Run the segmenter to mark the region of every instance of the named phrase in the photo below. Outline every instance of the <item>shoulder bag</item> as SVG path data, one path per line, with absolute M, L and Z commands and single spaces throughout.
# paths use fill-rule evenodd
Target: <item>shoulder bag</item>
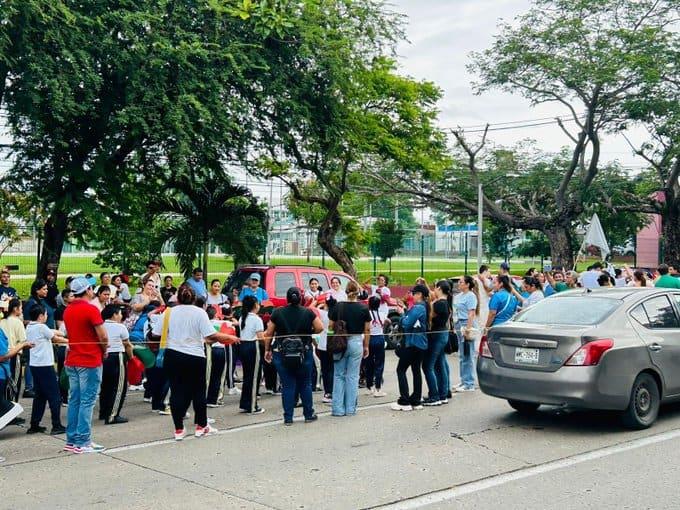
M 333 334 L 329 334 L 327 340 L 327 352 L 334 354 L 339 354 L 343 355 L 346 352 L 348 344 L 348 334 L 346 321 L 340 317 L 344 315 L 342 313 L 345 309 L 344 303 L 338 303 L 338 318 L 334 323 L 334 329 Z

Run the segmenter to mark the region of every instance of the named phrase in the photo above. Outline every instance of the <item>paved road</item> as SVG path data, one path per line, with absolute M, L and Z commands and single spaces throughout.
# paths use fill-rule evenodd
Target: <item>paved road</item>
M 281 426 L 279 399 L 265 396 L 260 403 L 268 412 L 255 418 L 236 414 L 236 397 L 230 397 L 226 407 L 210 411 L 221 431 L 218 436 L 175 442 L 169 439 L 172 429 L 170 418 L 151 414 L 140 393 L 131 393 L 124 412 L 132 420 L 128 425 L 96 426 L 95 439 L 110 448 L 105 454 L 76 456 L 62 452 L 63 440 L 44 435 L 27 437 L 20 427 L 8 427 L 0 433 L 0 455 L 8 458 L 0 467 L 0 508 L 211 508 L 276 509 L 429 508 L 580 508 L 668 508 L 677 506 L 676 482 L 680 464 L 680 405 L 664 409 L 657 425 L 644 432 L 623 431 L 614 415 L 604 413 L 567 412 L 549 407 L 530 419 L 518 416 L 504 402 L 476 393 L 457 395 L 449 405 L 410 413 L 393 413 L 387 406 L 389 399 L 360 398 L 361 412 L 354 418 L 328 417 L 328 407 L 318 404 L 321 420 L 312 424 L 297 423 L 292 427 Z M 386 388 L 394 396 L 394 360 L 390 357 Z

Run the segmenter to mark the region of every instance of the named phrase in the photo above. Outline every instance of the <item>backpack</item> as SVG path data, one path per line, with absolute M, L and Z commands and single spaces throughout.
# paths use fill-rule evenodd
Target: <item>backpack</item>
M 346 352 L 348 344 L 348 335 L 346 320 L 340 319 L 341 313 L 344 308 L 342 302 L 337 305 L 338 309 L 338 319 L 334 323 L 334 330 L 333 334 L 329 334 L 327 340 L 327 352 L 331 354 L 340 354 L 342 355 Z
M 281 317 L 288 333 L 287 336 L 278 340 L 278 348 L 282 358 L 282 363 L 285 368 L 291 371 L 296 371 L 300 369 L 304 363 L 306 352 L 306 344 L 302 337 L 295 334 L 299 328 L 303 317 L 300 317 L 295 329 L 291 329 L 285 316 L 282 313 Z

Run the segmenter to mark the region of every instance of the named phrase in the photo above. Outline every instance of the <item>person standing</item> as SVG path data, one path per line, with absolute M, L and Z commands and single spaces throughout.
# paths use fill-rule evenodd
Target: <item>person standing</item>
M 10 285 L 11 275 L 8 269 L 2 269 L 0 272 L 0 301 L 8 301 L 14 298 L 20 298 L 15 288 Z
M 47 284 L 48 289 L 46 297 L 47 304 L 55 311 L 57 307 L 57 298 L 59 295 L 59 291 L 56 280 L 57 276 L 55 271 L 50 269 L 46 272 L 45 280 Z
M 61 303 L 55 311 L 54 316 L 56 329 L 60 331 L 64 335 L 66 335 L 66 331 L 63 318 L 64 312 L 66 308 L 74 299 L 73 293 L 69 288 L 65 288 L 60 293 Z M 66 357 L 67 345 L 61 344 L 57 344 L 55 351 L 57 362 L 57 379 L 61 380 L 62 373 L 64 369 L 64 365 Z M 59 387 L 63 405 L 68 403 L 68 389 L 60 384 Z
M 100 285 L 95 292 L 95 297 L 91 300 L 91 304 L 97 308 L 101 312 L 107 305 L 111 304 L 111 293 L 109 285 Z
M 255 296 L 250 295 L 243 298 L 240 325 L 240 356 L 243 367 L 243 382 L 239 407 L 241 411 L 252 415 L 264 413 L 266 411 L 258 406 L 257 399 L 258 383 L 260 379 L 261 366 L 259 342 L 264 342 L 264 327 L 262 319 L 258 315 L 260 306 Z
M 161 286 L 160 267 L 160 261 L 156 260 L 149 260 L 146 265 L 147 271 L 141 278 L 142 281 L 149 280 L 153 282 L 156 292 L 160 293 Z
M 230 307 L 228 296 L 222 293 L 222 286 L 219 279 L 212 279 L 210 287 L 206 300 L 206 305 L 215 309 L 218 319 L 223 317 L 222 309 Z
M 292 425 L 294 408 L 299 395 L 302 401 L 305 422 L 312 422 L 317 420 L 317 416 L 314 411 L 312 396 L 312 369 L 314 363 L 311 346 L 312 342 L 311 335 L 320 333 L 323 329 L 321 321 L 312 311 L 302 306 L 303 293 L 298 287 L 290 287 L 287 292 L 287 306 L 273 311 L 264 336 L 265 350 L 265 361 L 273 363 L 280 377 L 282 385 L 282 398 L 284 425 Z M 293 357 L 284 359 L 282 349 L 289 344 L 300 344 L 294 341 L 295 337 L 301 340 L 300 352 L 296 362 Z
M 365 360 L 366 387 L 367 389 L 366 394 L 376 397 L 383 397 L 387 395 L 382 389 L 384 367 L 385 363 L 385 344 L 384 331 L 385 323 L 389 321 L 388 317 L 380 313 L 381 299 L 377 296 L 371 296 L 368 301 L 368 306 L 371 319 L 370 328 L 369 355 Z
M 479 312 L 479 299 L 475 280 L 467 275 L 459 280 L 459 292 L 455 297 L 453 302 L 457 318 L 455 328 L 458 341 L 459 369 L 461 383 L 454 387 L 455 392 L 467 392 L 475 390 L 475 367 L 476 351 L 475 346 L 477 319 Z M 492 298 L 490 305 L 490 316 L 493 311 L 495 305 Z M 505 275 L 496 278 L 508 279 Z M 516 301 L 510 294 L 510 298 Z
M 26 329 L 26 338 L 28 343 L 33 345 L 30 363 L 34 379 L 35 394 L 31 414 L 30 427 L 27 431 L 27 434 L 42 433 L 47 430 L 39 425 L 44 413 L 46 403 L 49 403 L 52 423 L 51 435 L 63 434 L 66 430 L 62 425 L 60 416 L 61 406 L 61 398 L 58 381 L 54 367 L 55 362 L 54 355 L 53 343 L 67 344 L 67 340 L 57 331 L 49 328 L 45 325 L 47 318 L 46 310 L 40 305 L 34 305 L 31 309 L 30 321 Z
M 379 274 L 377 278 L 377 286 L 371 288 L 372 292 L 371 295 L 379 297 L 380 301 L 380 307 L 379 311 L 381 316 L 385 318 L 389 315 L 389 306 L 391 298 L 391 290 L 387 287 L 389 280 L 387 276 L 383 274 Z
M 490 271 L 488 265 L 481 265 L 475 279 L 478 290 L 480 310 L 479 315 L 479 319 L 482 324 L 485 324 L 488 317 L 489 309 L 489 303 L 492 291 L 492 280 Z
M 397 367 L 397 375 L 400 395 L 398 401 L 391 405 L 392 409 L 398 411 L 409 411 L 422 409 L 422 378 L 421 369 L 423 360 L 428 347 L 427 331 L 429 323 L 429 308 L 427 302 L 429 295 L 429 290 L 426 285 L 416 284 L 410 292 L 413 300 L 413 306 L 401 317 L 400 322 L 404 332 L 403 345 L 399 354 L 399 361 Z M 410 367 L 413 380 L 413 393 L 409 394 L 409 387 L 406 372 Z
M 100 394 L 99 419 L 104 420 L 106 425 L 127 423 L 128 419 L 120 415 L 125 399 L 128 387 L 127 380 L 127 371 L 126 354 L 128 359 L 132 358 L 132 345 L 129 340 L 129 333 L 126 327 L 122 324 L 123 312 L 120 305 L 109 304 L 101 312 L 108 338 L 108 344 L 107 355 L 103 363 L 102 381 Z
M 100 312 L 90 302 L 94 296 L 93 288 L 85 277 L 78 277 L 73 279 L 70 285 L 75 299 L 64 311 L 64 321 L 69 341 L 69 349 L 66 356 L 65 367 L 69 380 L 69 397 L 67 417 L 66 443 L 64 450 L 78 454 L 83 453 L 95 453 L 105 451 L 104 447 L 91 441 L 92 415 L 102 377 L 102 362 L 108 346 L 108 338 Z
M 432 311 L 431 332 L 429 336 L 427 353 L 425 357 L 423 369 L 429 391 L 428 398 L 423 401 L 424 406 L 436 406 L 448 403 L 448 395 L 450 386 L 448 364 L 445 351 L 449 335 L 448 331 L 449 319 L 451 312 L 451 287 L 445 279 L 436 283 L 434 293 L 435 299 L 432 303 Z
M 38 278 L 32 283 L 30 292 L 31 296 L 23 307 L 23 316 L 24 326 L 30 322 L 30 314 L 33 306 L 39 305 L 45 308 L 47 315 L 47 319 L 46 324 L 48 328 L 55 329 L 54 310 L 50 307 L 46 301 L 48 290 L 47 284 L 44 279 Z M 30 367 L 30 351 L 28 351 L 28 361 L 25 371 L 25 389 L 23 395 L 24 398 L 34 398 L 32 374 Z
M 169 304 L 171 298 L 176 294 L 177 290 L 173 283 L 173 278 L 170 274 L 164 277 L 164 285 L 160 291 L 161 296 L 165 305 Z
M 9 301 L 6 316 L 0 322 L 0 327 L 9 341 L 10 348 L 26 343 L 26 330 L 22 319 L 23 315 L 21 299 L 14 298 Z M 24 365 L 20 356 L 14 356 L 10 359 L 11 377 L 17 389 L 15 397 L 15 401 L 18 402 L 21 395 L 22 383 L 22 373 L 24 370 Z
M 252 273 L 249 277 L 249 286 L 241 290 L 238 297 L 238 301 L 242 302 L 245 297 L 249 295 L 255 296 L 259 304 L 263 304 L 261 303 L 270 299 L 265 289 L 260 287 L 261 277 L 259 273 Z
M 347 301 L 339 303 L 329 312 L 329 329 L 335 329 L 335 324 L 341 320 L 345 322 L 348 336 L 347 341 L 347 348 L 345 352 L 334 354 L 334 369 L 332 400 L 332 416 L 352 416 L 356 414 L 357 399 L 359 383 L 359 375 L 361 360 L 369 356 L 369 348 L 371 316 L 366 305 L 357 301 L 360 291 L 359 287 L 354 281 L 350 281 L 346 287 Z
M 494 325 L 498 325 L 508 321 L 512 318 L 516 311 L 518 306 L 518 301 L 513 295 L 510 281 L 507 276 L 497 275 L 494 280 L 494 294 L 489 304 L 489 314 L 485 326 L 487 329 Z
M 188 279 L 185 283 L 189 285 L 194 292 L 195 296 L 207 300 L 208 293 L 205 281 L 203 279 L 203 273 L 202 269 L 198 268 L 194 268 L 192 272 L 192 277 Z
M 24 349 L 29 349 L 33 346 L 27 342 L 20 343 L 10 347 L 9 340 L 0 328 L 0 431 L 15 420 L 23 412 L 23 408 L 19 403 L 10 401 L 6 399 L 6 390 L 10 376 L 10 365 L 9 361 L 18 355 Z
M 680 289 L 680 279 L 674 277 L 669 274 L 669 266 L 665 264 L 661 264 L 657 270 L 660 276 L 655 282 L 654 285 L 657 288 L 663 288 Z
M 153 322 L 152 335 L 162 340 L 166 336 L 166 346 L 164 356 L 163 367 L 170 383 L 170 407 L 175 430 L 174 439 L 180 441 L 187 435 L 183 422 L 188 409 L 193 403 L 195 430 L 195 438 L 215 434 L 217 429 L 208 424 L 206 400 L 206 357 L 204 344 L 210 345 L 215 342 L 239 342 L 237 337 L 216 331 L 211 323 L 205 310 L 195 305 L 196 295 L 191 286 L 184 284 L 179 287 L 177 294 L 178 305 L 165 309 L 160 320 Z

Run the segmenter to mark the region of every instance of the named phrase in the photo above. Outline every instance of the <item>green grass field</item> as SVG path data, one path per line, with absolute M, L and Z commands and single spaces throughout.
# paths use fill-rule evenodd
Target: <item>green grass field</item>
M 412 258 L 395 258 L 392 262 L 390 272 L 390 263 L 377 260 L 375 272 L 391 275 L 391 282 L 395 285 L 411 285 L 421 274 L 421 263 L 418 257 Z M 12 285 L 24 296 L 28 296 L 32 277 L 35 273 L 36 258 L 28 255 L 15 255 L 10 253 L 0 257 L 0 266 L 11 265 L 18 265 L 20 269 L 12 271 L 13 278 Z M 70 254 L 63 254 L 59 269 L 59 279 L 60 289 L 66 276 L 90 273 L 98 277 L 101 272 L 106 271 L 115 272 L 115 269 L 102 267 L 94 263 L 92 256 L 78 256 Z M 429 281 L 464 274 L 465 264 L 463 259 L 424 258 L 424 277 Z M 234 268 L 232 259 L 220 255 L 212 255 L 209 259 L 209 278 L 217 278 L 224 279 Z M 322 257 L 312 257 L 308 263 L 306 257 L 274 257 L 271 263 L 281 265 L 303 265 L 322 266 Z M 374 275 L 373 258 L 362 258 L 356 262 L 359 279 L 363 282 Z M 166 256 L 163 260 L 164 266 L 162 274 L 180 274 L 174 256 Z M 512 262 L 513 273 L 521 274 L 530 267 L 539 267 L 540 261 L 533 262 L 527 261 Z M 340 268 L 330 257 L 325 257 L 324 265 L 332 270 Z M 470 258 L 468 262 L 468 272 L 476 271 L 476 259 Z M 501 261 L 493 261 L 491 267 L 496 268 Z

